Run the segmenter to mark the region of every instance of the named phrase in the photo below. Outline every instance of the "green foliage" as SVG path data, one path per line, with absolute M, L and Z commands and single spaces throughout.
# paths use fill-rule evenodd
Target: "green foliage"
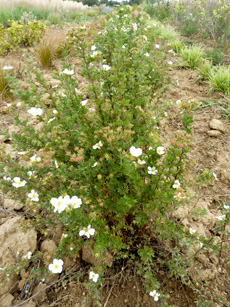
M 199 66 L 201 62 L 204 55 L 204 50 L 202 46 L 198 45 L 194 45 L 190 47 L 186 47 L 182 49 L 181 48 L 180 55 L 183 61 L 183 65 L 184 65 L 193 69 Z
M 180 53 L 180 52 L 183 47 L 183 43 L 179 40 L 174 40 L 176 41 L 172 41 L 170 42 L 172 50 L 176 53 Z
M 221 50 L 215 49 L 207 51 L 204 57 L 208 60 L 212 62 L 213 65 L 218 65 L 222 64 L 224 60 L 224 56 Z
M 173 28 L 169 25 L 168 25 L 164 26 L 164 27 L 161 32 L 160 37 L 161 38 L 165 41 L 171 42 L 178 41 L 180 38 L 180 34 Z
M 209 79 L 209 84 L 210 84 L 213 91 L 220 91 L 227 95 L 229 95 L 230 93 L 230 69 L 224 66 L 216 66 L 215 68 L 214 66 L 210 72 Z
M 23 45 L 24 46 L 30 46 L 39 39 L 44 32 L 46 28 L 42 22 L 38 21 L 28 21 L 26 24 L 22 22 L 11 21 L 11 27 L 6 30 L 9 43 L 13 46 Z
M 153 17 L 161 21 L 169 19 L 169 18 L 171 14 L 172 10 L 170 3 L 167 1 L 162 1 L 156 0 L 150 1 L 148 0 L 144 0 L 141 4 L 141 6 L 146 13 L 152 17 Z
M 55 38 L 51 38 L 47 39 L 47 38 L 42 39 L 35 49 L 35 53 L 40 63 L 43 68 L 51 68 L 53 65 L 53 61 L 55 58 L 57 56 L 62 54 L 61 42 L 57 40 L 59 39 L 57 37 Z
M 0 68 L 0 98 L 2 99 L 6 99 L 6 100 L 12 96 L 10 91 L 9 82 L 8 82 L 6 77 L 5 74 L 6 74 L 2 68 Z
M 207 81 L 209 80 L 209 78 L 211 71 L 213 68 L 212 62 L 208 60 L 204 60 L 201 66 L 197 70 L 199 74 L 198 80 Z

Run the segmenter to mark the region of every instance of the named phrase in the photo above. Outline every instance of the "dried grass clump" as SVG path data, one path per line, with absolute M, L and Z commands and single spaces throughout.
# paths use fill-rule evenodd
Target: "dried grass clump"
M 0 3 L 0 7 L 14 8 L 17 6 L 23 6 L 30 7 L 41 10 L 49 9 L 52 10 L 59 10 L 61 9 L 70 11 L 74 10 L 81 11 L 85 10 L 89 7 L 84 5 L 80 2 L 69 1 L 57 0 L 49 0 L 51 1 L 43 0 L 32 0 L 34 1 L 28 0 L 10 0 L 12 1 L 6 0 L 1 0 Z
M 48 38 L 46 37 L 42 39 L 38 45 L 35 50 L 36 57 L 37 57 L 40 63 L 43 68 L 49 68 L 53 67 L 53 63 L 54 59 L 59 57 L 62 56 L 62 49 L 63 39 L 59 38 L 61 37 Z

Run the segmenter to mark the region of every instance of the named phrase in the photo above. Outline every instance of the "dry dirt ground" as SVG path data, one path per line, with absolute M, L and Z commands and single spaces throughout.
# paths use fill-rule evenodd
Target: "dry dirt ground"
M 191 143 L 189 158 L 195 161 L 192 171 L 192 176 L 198 175 L 205 170 L 215 174 L 210 182 L 191 191 L 194 196 L 190 204 L 179 209 L 175 212 L 175 216 L 187 229 L 191 227 L 197 230 L 198 234 L 209 238 L 214 235 L 218 237 L 212 230 L 216 223 L 216 216 L 223 215 L 223 203 L 230 204 L 230 121 L 221 114 L 221 106 L 218 102 L 226 101 L 221 94 L 210 94 L 208 85 L 195 83 L 196 73 L 186 69 L 181 69 L 176 66 L 176 57 L 172 57 L 174 64 L 169 71 L 171 82 L 169 90 L 164 97 L 164 101 L 171 101 L 167 108 L 167 115 L 158 123 L 162 133 L 162 141 L 166 148 L 173 133 L 182 127 L 180 120 L 180 111 L 175 103 L 179 99 L 195 99 L 207 106 L 198 108 L 194 113 L 194 121 L 192 126 Z M 68 257 L 65 261 L 65 271 L 69 266 L 74 274 L 72 276 L 61 274 L 62 281 L 57 283 L 58 276 L 49 276 L 40 284 L 33 283 L 28 286 L 28 294 L 25 288 L 21 292 L 16 283 L 20 280 L 17 276 L 0 289 L 0 307 L 18 306 L 31 307 L 44 307 L 48 306 L 61 307 L 95 307 L 95 304 L 83 302 L 88 293 L 83 284 L 85 279 L 79 277 L 79 273 L 89 270 L 90 264 L 82 260 Z M 29 251 L 53 251 L 60 240 L 61 230 L 56 236 L 42 241 L 39 234 L 34 230 L 24 233 L 20 230 L 20 223 L 24 215 L 24 205 L 7 197 L 1 199 L 0 215 L 0 267 L 15 264 L 16 258 L 24 255 Z M 212 307 L 230 306 L 230 261 L 227 256 L 229 255 L 229 236 L 227 233 L 223 238 L 228 247 L 221 255 L 215 255 L 211 250 L 207 253 L 199 252 L 196 257 L 196 268 L 190 274 L 208 289 L 213 302 Z M 111 273 L 117 276 L 113 281 L 108 278 L 102 290 L 103 298 L 102 306 L 113 307 L 159 306 L 160 301 L 155 302 L 147 295 L 141 282 L 132 268 L 121 266 Z M 190 307 L 195 306 L 194 302 L 195 294 L 190 289 L 184 286 L 178 281 L 168 278 L 168 272 L 159 271 L 159 280 L 161 287 L 161 291 L 167 294 L 169 306 L 178 307 Z M 12 118 L 7 112 L 6 103 L 1 100 L 0 109 L 0 130 L 8 128 L 11 134 L 15 129 Z M 16 67 L 21 67 L 23 63 L 22 51 L 3 58 L 4 63 Z M 208 211 L 206 215 L 197 219 L 191 217 L 191 211 L 198 208 L 204 208 Z M 0 142 L 5 144 L 10 155 L 17 158 L 17 154 L 13 149 L 10 141 L 1 136 Z M 51 71 L 44 71 L 48 84 L 55 85 Z M 19 107 L 18 111 L 23 117 L 28 116 Z M 50 29 L 52 34 L 65 30 Z M 60 69 L 61 65 L 57 61 L 55 69 Z M 34 49 L 30 48 L 30 52 L 32 57 Z M 83 275 L 87 281 L 87 274 Z

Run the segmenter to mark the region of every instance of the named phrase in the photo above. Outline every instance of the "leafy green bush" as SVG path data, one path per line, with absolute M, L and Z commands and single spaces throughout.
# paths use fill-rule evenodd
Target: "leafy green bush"
M 11 21 L 11 27 L 6 30 L 7 32 L 8 39 L 9 43 L 13 46 L 23 45 L 24 46 L 30 46 L 39 39 L 44 32 L 46 28 L 42 22 L 38 21 L 30 21 L 26 24 L 22 22 Z
M 49 91 L 51 103 L 48 109 L 41 97 L 49 88 L 40 71 L 27 68 L 26 72 L 30 85 L 30 91 L 21 90 L 20 84 L 13 84 L 20 101 L 24 101 L 25 110 L 43 124 L 39 132 L 25 120 L 21 120 L 15 109 L 15 122 L 21 131 L 12 135 L 15 149 L 24 153 L 17 161 L 5 154 L 4 145 L 0 150 L 0 173 L 9 178 L 0 180 L 1 190 L 5 193 L 13 190 L 13 197 L 25 203 L 31 219 L 25 222 L 36 226 L 44 236 L 52 236 L 56 226 L 61 227 L 65 235 L 58 246 L 56 253 L 48 256 L 56 259 L 47 267 L 47 255 L 39 255 L 45 269 L 59 274 L 62 270 L 63 257 L 68 254 L 77 256 L 83 247 L 91 248 L 96 258 L 100 259 L 89 274 L 89 282 L 87 287 L 91 292 L 97 305 L 101 305 L 98 287 L 102 282 L 108 263 L 116 265 L 122 262 L 132 265 L 145 284 L 147 292 L 156 299 L 161 295 L 158 274 L 160 268 L 167 269 L 170 275 L 180 279 L 186 284 L 194 288 L 194 283 L 190 281 L 188 268 L 193 264 L 194 257 L 200 249 L 200 241 L 204 238 L 195 236 L 195 230 L 186 230 L 173 216 L 174 210 L 189 201 L 188 184 L 183 176 L 190 170 L 190 164 L 187 160 L 189 137 L 184 130 L 177 131 L 169 144 L 165 147 L 160 140 L 160 135 L 156 125 L 163 112 L 160 97 L 165 92 L 167 85 L 165 58 L 160 49 L 152 48 L 152 44 L 155 40 L 154 27 L 146 28 L 146 13 L 133 11 L 129 8 L 122 8 L 102 20 L 103 31 L 92 41 L 86 38 L 95 34 L 93 26 L 82 25 L 76 32 L 73 28 L 69 35 L 63 70 L 55 76 L 61 80 L 62 94 Z M 78 59 L 82 62 L 80 75 L 85 76 L 88 86 L 80 93 L 75 91 L 78 85 L 74 70 L 69 63 L 69 50 L 73 45 Z M 192 120 L 193 103 L 184 101 L 181 105 L 183 117 L 182 122 L 186 131 L 190 132 Z M 32 74 L 45 90 L 38 92 Z M 182 254 L 181 248 L 188 250 L 186 256 Z
M 222 64 L 224 60 L 224 56 L 221 50 L 215 49 L 213 50 L 211 50 L 207 51 L 204 57 L 208 60 L 212 62 L 213 65 L 218 65 Z

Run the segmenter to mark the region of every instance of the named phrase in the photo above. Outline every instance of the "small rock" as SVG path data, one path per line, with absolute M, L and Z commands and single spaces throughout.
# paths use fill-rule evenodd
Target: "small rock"
M 14 300 L 14 296 L 9 293 L 0 298 L 1 306 L 2 307 L 8 307 L 12 305 L 12 301 Z
M 111 267 L 113 262 L 113 258 L 111 254 L 108 253 L 108 251 L 103 252 L 102 256 L 98 255 L 98 257 L 95 256 L 93 250 L 90 246 L 83 245 L 82 250 L 82 259 L 87 262 L 94 265 L 100 265 L 104 263 L 110 267 Z
M 210 130 L 206 132 L 208 133 L 207 134 L 212 137 L 216 137 L 222 134 L 221 133 L 221 132 L 217 130 Z
M 11 199 L 4 199 L 4 208 L 5 208 L 9 210 L 21 210 L 19 209 L 23 208 L 24 204 L 19 201 Z
M 220 120 L 216 119 L 212 119 L 209 124 L 210 128 L 216 130 L 220 131 L 224 133 L 225 132 L 225 128 L 224 125 Z
M 61 84 L 61 81 L 59 80 L 51 80 L 47 83 L 51 85 L 49 86 L 53 86 L 51 87 L 56 86 L 57 86 Z
M 41 246 L 41 250 L 42 252 L 46 252 L 47 251 L 49 253 L 51 253 L 55 251 L 57 246 L 56 245 L 54 241 L 49 239 L 46 239 L 46 240 L 42 242 Z

